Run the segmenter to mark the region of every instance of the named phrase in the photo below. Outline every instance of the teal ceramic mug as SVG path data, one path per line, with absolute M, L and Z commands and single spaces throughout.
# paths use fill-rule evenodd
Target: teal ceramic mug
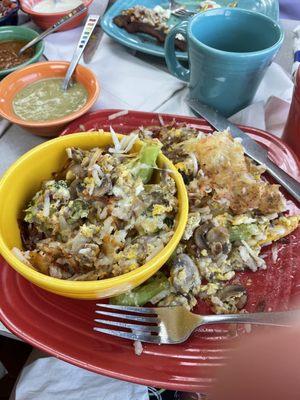
M 211 106 L 227 117 L 240 110 L 250 104 L 265 73 L 279 49 L 283 41 L 283 33 L 279 25 L 267 16 L 256 12 L 239 9 L 222 8 L 210 10 L 196 15 L 188 21 L 183 21 L 174 27 L 167 36 L 165 44 L 165 57 L 170 72 L 180 79 L 189 82 L 190 97 L 195 98 L 206 104 Z M 174 40 L 179 33 L 187 39 L 189 62 L 189 70 L 181 65 L 176 58 L 174 47 Z

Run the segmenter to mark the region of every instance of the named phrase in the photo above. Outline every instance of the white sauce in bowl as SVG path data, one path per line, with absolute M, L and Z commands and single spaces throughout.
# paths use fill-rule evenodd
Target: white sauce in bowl
M 58 13 L 68 11 L 73 9 L 77 7 L 83 3 L 83 1 L 81 0 L 60 0 L 56 2 L 53 0 L 42 0 L 36 4 L 32 9 L 34 11 L 40 13 Z

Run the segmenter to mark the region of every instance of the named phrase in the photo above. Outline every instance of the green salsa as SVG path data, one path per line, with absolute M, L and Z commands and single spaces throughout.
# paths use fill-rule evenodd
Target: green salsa
M 88 96 L 87 91 L 83 85 L 77 82 L 73 83 L 65 92 L 61 89 L 63 79 L 59 78 L 52 78 L 39 81 L 29 85 L 20 91 L 13 100 L 13 107 L 15 114 L 23 120 L 42 121 L 49 121 L 61 118 L 75 112 L 81 108 L 86 104 Z

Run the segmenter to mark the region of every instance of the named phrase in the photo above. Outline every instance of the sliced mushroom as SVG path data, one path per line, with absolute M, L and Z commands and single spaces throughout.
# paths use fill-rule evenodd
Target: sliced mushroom
M 96 200 L 97 199 L 103 196 L 108 193 L 111 189 L 112 187 L 112 183 L 110 179 L 105 174 L 101 179 L 101 185 L 94 188 L 92 198 Z
M 84 156 L 84 152 L 80 149 L 76 148 L 71 148 L 71 152 L 72 158 L 73 160 L 78 162 L 81 163 Z
M 194 241 L 196 245 L 200 251 L 206 249 L 207 247 L 206 241 L 205 240 L 203 236 L 203 230 L 201 226 L 198 226 L 195 230 L 193 236 Z
M 241 310 L 246 305 L 247 301 L 248 298 L 246 289 L 244 286 L 236 284 L 232 284 L 234 285 L 228 285 L 226 286 L 218 292 L 218 297 L 224 302 L 233 302 L 238 310 Z
M 83 179 L 85 175 L 85 172 L 83 168 L 80 164 L 76 163 L 75 163 L 69 167 L 67 173 L 67 174 L 71 174 L 75 176 L 77 178 Z
M 175 290 L 180 293 L 185 294 L 198 288 L 201 283 L 201 279 L 196 265 L 190 257 L 186 254 L 182 253 L 175 258 L 173 262 L 173 266 L 171 268 L 170 272 L 171 280 Z
M 82 181 L 78 179 L 75 179 L 74 183 L 74 187 L 73 185 L 72 188 L 71 194 L 72 192 L 73 194 L 73 186 L 76 192 L 76 197 L 80 197 L 80 198 L 82 197 L 82 193 L 84 192 L 86 188 Z M 70 187 L 72 185 L 71 183 Z
M 201 257 L 201 251 L 197 246 L 194 241 L 192 237 L 191 239 L 186 242 L 186 250 L 187 254 L 196 258 L 196 259 L 200 257 Z
M 225 300 L 230 297 L 235 296 L 241 293 L 242 291 L 243 293 L 247 290 L 241 285 L 237 284 L 231 284 L 233 285 L 228 285 L 221 289 L 219 293 L 219 297 L 221 300 Z
M 78 194 L 77 196 L 77 185 L 78 185 L 80 181 L 81 180 L 76 178 L 76 179 L 73 180 L 69 187 L 69 191 L 70 193 L 71 199 L 77 198 Z
M 214 242 L 210 244 L 210 249 L 213 256 L 216 256 L 222 253 L 223 251 L 223 247 L 221 243 L 219 242 Z
M 41 232 L 37 229 L 35 225 L 26 223 L 26 222 L 20 219 L 18 221 L 21 237 L 22 242 L 26 250 L 34 250 L 36 246 L 36 243 L 44 239 L 45 239 L 45 233 Z
M 224 227 L 220 226 L 216 226 L 209 230 L 206 235 L 206 241 L 209 243 L 215 243 L 217 242 L 222 244 L 228 242 L 229 240 L 229 234 L 228 230 Z
M 217 256 L 221 254 L 221 253 L 226 254 L 228 254 L 230 250 L 229 238 L 229 234 L 228 230 L 224 227 L 220 226 L 217 226 L 212 228 L 206 233 L 205 239 L 210 250 L 213 256 Z
M 199 225 L 197 229 L 198 230 L 198 234 L 205 235 L 211 228 L 212 230 L 213 225 L 211 221 L 205 221 L 205 222 Z
M 224 243 L 222 247 L 223 249 L 223 253 L 225 254 L 229 254 L 232 248 L 232 246 L 230 242 L 225 242 L 227 243 Z
M 245 306 L 247 302 L 248 298 L 247 294 L 243 294 L 240 298 L 238 302 L 237 301 L 236 306 L 238 310 L 242 310 Z

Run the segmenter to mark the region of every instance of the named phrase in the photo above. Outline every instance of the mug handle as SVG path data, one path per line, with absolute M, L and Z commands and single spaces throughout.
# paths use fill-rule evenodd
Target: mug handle
M 175 51 L 175 38 L 178 33 L 182 34 L 186 39 L 187 35 L 188 20 L 184 20 L 172 28 L 168 34 L 165 41 L 165 57 L 168 68 L 171 74 L 184 81 L 189 83 L 190 77 L 190 70 L 182 66 L 182 65 L 177 59 Z

